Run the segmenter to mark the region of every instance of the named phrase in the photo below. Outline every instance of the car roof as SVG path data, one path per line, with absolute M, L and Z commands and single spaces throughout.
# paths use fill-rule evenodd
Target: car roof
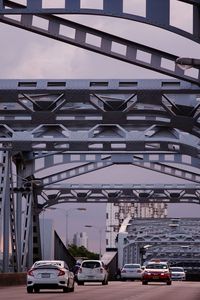
M 128 264 L 124 264 L 124 266 L 137 265 L 141 266 L 140 265 L 139 263 L 126 263 Z
M 103 261 L 99 260 L 87 259 L 89 260 L 83 260 L 82 263 L 85 262 L 100 262 L 101 263 Z
M 148 262 L 148 266 L 150 264 L 164 264 L 168 265 L 169 264 L 165 261 L 152 261 Z
M 51 264 L 56 265 L 63 265 L 64 263 L 64 261 L 60 260 L 39 260 L 41 261 L 37 261 L 33 264 L 36 265 L 47 265 Z

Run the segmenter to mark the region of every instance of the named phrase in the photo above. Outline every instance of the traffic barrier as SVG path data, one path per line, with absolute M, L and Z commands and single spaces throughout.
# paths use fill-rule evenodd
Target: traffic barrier
M 26 273 L 1 273 L 0 276 L 0 286 L 6 286 L 17 285 L 21 285 L 26 284 Z

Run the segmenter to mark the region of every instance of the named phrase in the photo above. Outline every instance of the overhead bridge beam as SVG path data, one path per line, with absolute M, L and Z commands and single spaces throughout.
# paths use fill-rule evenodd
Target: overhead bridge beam
M 98 15 L 119 18 L 143 23 L 158 27 L 175 33 L 199 43 L 200 43 L 200 38 L 198 30 L 199 20 L 198 10 L 200 6 L 199 0 L 179 0 L 179 1 L 193 6 L 193 28 L 191 33 L 175 25 L 170 22 L 172 11 L 170 8 L 170 0 L 164 0 L 160 1 L 154 0 L 146 0 L 143 16 L 128 7 L 124 0 L 104 0 L 100 3 L 95 5 L 92 3 L 82 4 L 80 0 L 67 0 L 61 4 L 55 1 L 54 5 L 48 4 L 41 0 L 27 0 L 25 6 L 14 1 L 0 0 L 0 14 L 4 15 L 9 14 L 35 14 L 39 15 L 60 14 L 69 15 L 73 14 L 84 15 Z
M 186 71 L 179 68 L 176 63 L 178 56 L 143 45 L 134 42 L 90 27 L 49 14 L 43 14 L 39 15 L 39 21 L 35 21 L 34 14 L 30 13 L 28 14 L 21 14 L 16 18 L 11 15 L 0 15 L 0 22 L 33 32 L 57 40 L 88 50 L 135 65 L 167 75 L 180 79 L 194 83 L 199 84 L 200 80 L 200 73 L 198 67 L 193 75 L 188 75 Z M 43 23 L 47 24 L 44 27 Z
M 47 207 L 58 204 L 65 203 L 74 203 L 78 202 L 89 203 L 124 203 L 128 202 L 151 203 L 156 203 L 160 202 L 169 203 L 193 203 L 200 204 L 200 185 L 198 184 L 124 184 L 58 184 L 54 184 L 43 187 L 37 186 L 36 189 L 37 193 L 43 197 L 45 201 L 42 205 L 43 207 Z M 52 192 L 48 197 L 48 192 Z

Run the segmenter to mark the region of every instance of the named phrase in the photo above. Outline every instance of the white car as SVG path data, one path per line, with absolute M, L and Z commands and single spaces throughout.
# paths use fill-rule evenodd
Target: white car
M 171 279 L 174 280 L 186 280 L 186 274 L 183 268 L 181 267 L 170 267 Z
M 137 279 L 141 280 L 142 278 L 142 273 L 143 271 L 140 264 L 135 264 L 129 263 L 131 264 L 125 264 L 121 270 L 121 278 L 122 280 L 126 280 L 130 279 L 133 280 Z
M 62 289 L 64 293 L 65 292 L 73 292 L 74 290 L 74 275 L 73 273 L 69 271 L 69 269 L 67 265 L 64 261 L 60 260 L 43 260 L 39 261 L 36 261 L 31 268 L 27 273 L 27 293 L 32 293 L 34 290 L 37 294 L 41 289 Z
M 84 282 L 100 282 L 104 285 L 107 285 L 108 283 L 108 273 L 102 261 L 98 260 L 83 260 L 77 274 L 77 281 L 78 285 L 84 285 Z

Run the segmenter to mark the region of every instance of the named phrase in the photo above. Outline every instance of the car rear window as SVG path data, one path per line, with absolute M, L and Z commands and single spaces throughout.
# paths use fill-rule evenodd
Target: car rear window
M 129 269 L 137 268 L 141 268 L 139 264 L 133 264 L 131 265 L 125 265 L 124 268 Z
M 92 269 L 101 267 L 100 263 L 99 262 L 95 262 L 89 261 L 91 262 L 84 262 L 82 263 L 82 267 L 87 268 L 88 268 Z

